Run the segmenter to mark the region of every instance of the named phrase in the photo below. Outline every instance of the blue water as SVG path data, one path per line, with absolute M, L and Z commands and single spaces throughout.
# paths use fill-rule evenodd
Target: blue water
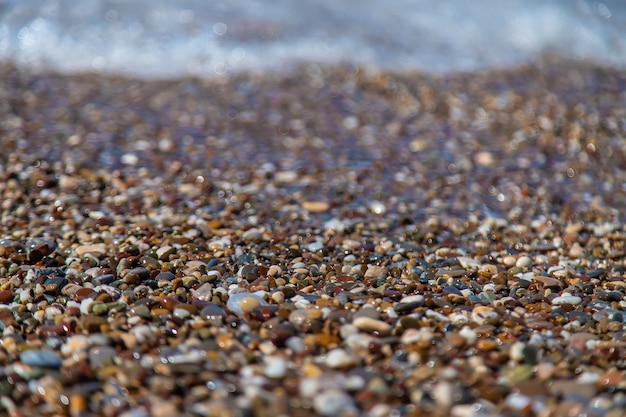
M 458 1 L 428 0 L 266 0 L 241 0 L 219 1 L 195 0 L 0 0 L 0 58 L 39 69 L 53 69 L 67 72 L 80 71 L 113 72 L 151 77 L 172 77 L 189 74 L 204 76 L 251 69 L 283 69 L 301 61 L 315 61 L 325 63 L 347 62 L 384 68 L 418 69 L 436 72 L 443 72 L 515 65 L 547 51 L 582 60 L 590 60 L 618 67 L 626 67 L 626 1 L 613 0 L 601 2 L 588 0 L 486 0 Z

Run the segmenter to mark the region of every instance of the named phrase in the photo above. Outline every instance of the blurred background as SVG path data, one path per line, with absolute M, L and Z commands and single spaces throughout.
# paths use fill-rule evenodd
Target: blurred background
M 435 72 L 443 72 L 515 65 L 541 53 L 552 52 L 576 59 L 591 60 L 619 67 L 626 65 L 626 2 L 618 0 L 595 1 L 587 0 L 480 0 L 466 1 L 398 0 L 387 2 L 376 0 L 274 0 L 270 1 L 250 0 L 93 0 L 82 2 L 71 0 L 0 0 L 0 59 L 44 70 L 112 72 L 149 77 L 172 77 L 191 74 L 204 76 L 251 69 L 283 69 L 301 61 L 315 61 L 325 63 L 347 62 L 360 65 L 372 65 L 388 69 L 418 69 Z

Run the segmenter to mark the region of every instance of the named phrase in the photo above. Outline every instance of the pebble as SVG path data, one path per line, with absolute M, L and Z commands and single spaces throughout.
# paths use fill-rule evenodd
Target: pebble
M 544 57 L 526 66 L 437 77 L 308 64 L 290 74 L 246 71 L 215 79 L 143 80 L 97 74 L 49 74 L 22 66 L 0 65 L 0 90 L 10 107 L 0 105 L 3 153 L 0 194 L 0 322 L 1 406 L 8 415 L 228 415 L 501 415 L 620 415 L 624 407 L 624 241 L 624 193 L 623 150 L 614 139 L 625 137 L 621 73 L 588 61 L 565 62 Z M 554 125 L 567 140 L 554 140 Z
M 45 350 L 28 350 L 20 353 L 20 359 L 23 363 L 27 365 L 36 367 L 53 368 L 57 368 L 61 366 L 62 362 L 60 356 L 56 352 Z
M 313 403 L 314 408 L 317 413 L 323 416 L 328 416 L 332 417 L 337 416 L 348 417 L 357 416 L 358 412 L 353 399 L 351 396 L 344 392 L 332 389 L 328 389 L 323 391 L 315 396 Z
M 260 306 L 269 305 L 262 297 L 252 293 L 237 293 L 235 294 L 231 294 L 226 305 L 229 310 L 234 313 L 238 315 L 242 315 Z
M 357 358 L 353 355 L 351 355 L 343 349 L 338 348 L 329 351 L 326 355 L 325 363 L 329 368 L 338 369 L 348 368 L 353 366 L 357 364 Z
M 358 317 L 353 320 L 352 324 L 360 330 L 367 332 L 372 332 L 374 331 L 383 333 L 390 331 L 391 325 L 383 321 L 374 319 L 369 317 Z
M 285 377 L 288 368 L 288 364 L 284 357 L 278 356 L 270 356 L 265 358 L 265 366 L 264 373 L 268 378 L 279 379 Z
M 582 298 L 577 296 L 572 295 L 568 293 L 564 292 L 561 296 L 556 297 L 552 300 L 552 304 L 557 305 L 562 305 L 567 304 L 576 305 L 581 304 L 582 300 Z

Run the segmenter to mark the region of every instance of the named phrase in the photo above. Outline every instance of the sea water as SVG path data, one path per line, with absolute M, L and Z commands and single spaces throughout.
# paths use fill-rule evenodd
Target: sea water
M 514 65 L 531 59 L 539 54 L 553 52 L 570 58 L 593 61 L 619 67 L 626 66 L 626 2 L 619 0 L 474 0 L 470 1 L 418 0 L 226 0 L 218 1 L 196 0 L 0 0 L 0 60 L 9 60 L 38 69 L 53 69 L 66 72 L 85 71 L 109 72 L 150 77 L 172 77 L 191 74 L 207 75 L 254 69 L 283 69 L 303 61 L 376 66 L 385 69 L 417 69 L 435 72 L 444 72 Z

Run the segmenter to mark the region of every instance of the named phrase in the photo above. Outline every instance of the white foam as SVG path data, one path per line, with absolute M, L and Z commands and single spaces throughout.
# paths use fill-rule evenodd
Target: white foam
M 470 2 L 440 2 L 432 0 L 395 0 L 392 4 L 376 0 L 303 0 L 296 2 L 285 0 L 239 0 L 208 2 L 201 0 L 96 0 L 85 2 L 69 0 L 7 0 L 0 4 L 0 59 L 12 59 L 23 65 L 69 71 L 104 71 L 146 76 L 208 75 L 255 68 L 282 69 L 300 61 L 347 62 L 390 68 L 416 68 L 433 71 L 453 71 L 516 64 L 548 50 L 573 58 L 594 60 L 620 67 L 626 66 L 626 16 L 626 4 L 617 0 L 599 2 L 588 0 L 556 0 L 549 2 L 538 0 L 474 0 Z

